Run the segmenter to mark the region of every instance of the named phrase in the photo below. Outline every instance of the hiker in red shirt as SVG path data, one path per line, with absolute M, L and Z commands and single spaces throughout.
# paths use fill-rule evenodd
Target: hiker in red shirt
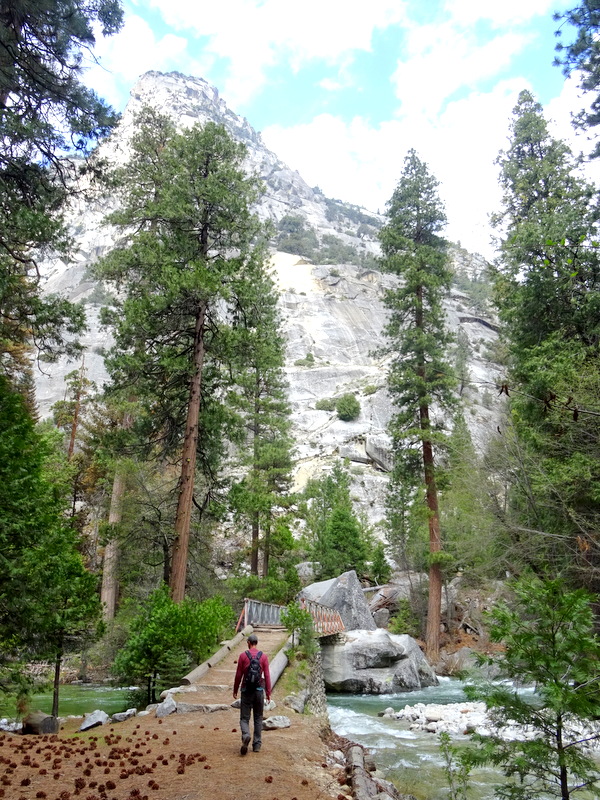
M 240 726 L 242 737 L 241 755 L 246 755 L 251 738 L 250 731 L 250 717 L 252 711 L 254 716 L 254 734 L 252 740 L 252 746 L 253 752 L 258 752 L 261 748 L 264 703 L 265 695 L 268 703 L 271 696 L 271 684 L 268 657 L 257 648 L 258 640 L 257 635 L 253 633 L 248 636 L 247 643 L 250 648 L 239 656 L 232 695 L 236 699 L 241 682 Z

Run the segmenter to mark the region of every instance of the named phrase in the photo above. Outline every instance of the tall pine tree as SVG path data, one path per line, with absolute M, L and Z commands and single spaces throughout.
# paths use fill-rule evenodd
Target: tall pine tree
M 255 246 L 262 227 L 249 208 L 261 190 L 256 178 L 247 176 L 242 168 L 246 148 L 234 142 L 223 127 L 210 122 L 177 134 L 169 120 L 147 109 L 140 118 L 138 132 L 133 138 L 131 160 L 116 176 L 122 192 L 122 208 L 109 219 L 121 229 L 123 240 L 99 265 L 99 275 L 114 281 L 126 294 L 121 306 L 112 315 L 116 344 L 107 362 L 114 384 L 136 396 L 146 409 L 151 434 L 179 456 L 180 470 L 170 586 L 173 599 L 180 603 L 184 596 L 198 452 L 206 452 L 207 443 L 220 442 L 225 411 L 219 400 L 221 372 L 215 362 L 222 340 L 221 331 L 227 324 L 227 309 L 235 295 L 235 285 L 244 274 L 254 274 L 254 263 L 263 258 L 263 248 Z
M 568 569 L 578 580 L 596 587 L 600 553 L 596 535 L 600 512 L 597 496 L 600 431 L 595 410 L 599 382 L 600 312 L 600 251 L 597 244 L 600 209 L 595 189 L 580 176 L 574 159 L 565 143 L 551 136 L 541 108 L 529 92 L 521 92 L 512 117 L 510 147 L 499 155 L 504 208 L 495 219 L 502 236 L 495 280 L 496 298 L 509 346 L 511 408 L 519 445 L 519 457 L 527 472 L 527 481 L 513 480 L 508 522 L 516 543 L 527 545 L 530 566 L 539 571 Z
M 69 190 L 68 181 L 74 174 L 76 161 L 63 158 L 66 154 L 86 151 L 90 143 L 108 132 L 116 121 L 116 114 L 79 82 L 83 52 L 91 50 L 95 42 L 94 27 L 107 36 L 118 31 L 122 23 L 122 10 L 118 0 L 62 0 L 56 3 L 40 0 L 0 0 L 0 197 L 0 371 L 17 384 L 27 372 L 27 348 L 35 346 L 47 356 L 55 356 L 62 352 L 73 353 L 77 350 L 71 335 L 82 331 L 84 318 L 83 309 L 58 297 L 41 297 L 34 254 L 49 246 L 63 250 L 67 245 L 60 214 Z
M 432 406 L 439 410 L 452 406 L 455 380 L 445 356 L 450 337 L 445 328 L 442 300 L 450 285 L 451 279 L 445 241 L 439 234 L 446 222 L 445 213 L 437 192 L 438 183 L 412 149 L 405 158 L 403 172 L 387 207 L 388 221 L 379 233 L 382 250 L 381 268 L 400 277 L 399 287 L 387 291 L 384 302 L 390 313 L 385 333 L 389 341 L 388 351 L 392 356 L 387 385 L 396 410 L 390 425 L 397 464 L 405 464 L 409 473 L 414 472 L 420 455 L 420 468 L 429 516 L 429 593 L 426 638 L 426 649 L 429 657 L 435 659 L 439 651 L 442 582 L 441 563 L 442 542 L 438 504 L 435 452 L 444 437 L 431 416 Z
M 261 261 L 257 261 L 255 279 L 242 281 L 239 287 L 231 343 L 234 372 L 234 386 L 230 395 L 231 404 L 240 412 L 245 434 L 240 451 L 242 463 L 249 471 L 233 493 L 237 508 L 251 523 L 251 573 L 257 575 L 259 571 L 259 546 L 262 532 L 263 577 L 267 577 L 269 570 L 270 536 L 276 507 L 284 507 L 291 482 L 292 456 L 292 442 L 290 434 L 290 408 L 287 399 L 287 385 L 283 369 L 285 362 L 285 344 L 281 331 L 281 323 L 274 284 Z

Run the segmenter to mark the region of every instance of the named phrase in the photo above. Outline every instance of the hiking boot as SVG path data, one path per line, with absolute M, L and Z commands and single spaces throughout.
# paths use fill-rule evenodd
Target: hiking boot
M 259 743 L 253 745 L 253 752 L 259 752 L 261 749 L 261 744 Z
M 242 737 L 242 745 L 240 749 L 240 755 L 245 756 L 248 750 L 248 748 L 250 741 L 250 735 L 246 735 Z

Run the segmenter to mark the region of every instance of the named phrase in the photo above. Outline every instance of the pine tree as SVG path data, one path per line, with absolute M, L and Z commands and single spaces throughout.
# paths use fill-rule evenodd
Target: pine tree
M 580 177 L 574 158 L 565 143 L 551 137 L 540 106 L 529 92 L 523 90 L 513 111 L 509 149 L 498 156 L 501 173 L 500 181 L 503 192 L 503 210 L 495 216 L 494 223 L 501 233 L 499 270 L 496 274 L 496 299 L 509 334 L 513 353 L 522 353 L 555 335 L 559 339 L 580 342 L 584 347 L 597 346 L 600 341 L 600 254 L 594 242 L 598 234 L 600 210 L 594 187 Z
M 510 353 L 509 395 L 518 444 L 519 469 L 525 469 L 527 480 L 512 472 L 509 513 L 505 519 L 516 540 L 527 546 L 529 563 L 536 568 L 551 562 L 556 570 L 568 570 L 577 581 L 596 587 L 596 574 L 600 553 L 595 536 L 600 510 L 594 488 L 599 478 L 597 453 L 600 433 L 596 414 L 580 414 L 580 409 L 595 407 L 598 382 L 598 351 L 600 344 L 600 252 L 596 243 L 600 210 L 594 188 L 579 176 L 574 160 L 566 144 L 551 137 L 540 106 L 528 92 L 522 92 L 513 113 L 510 148 L 499 156 L 504 208 L 495 221 L 503 234 L 495 283 L 497 301 Z
M 566 28 L 563 22 L 555 34 L 560 37 L 565 30 L 571 31 L 575 29 L 575 39 L 566 45 L 560 40 L 555 47 L 558 53 L 555 64 L 562 66 L 564 74 L 569 77 L 573 72 L 577 75 L 580 87 L 584 92 L 593 94 L 589 110 L 582 111 L 576 119 L 576 125 L 585 128 L 593 128 L 600 124 L 600 47 L 598 32 L 600 28 L 600 5 L 597 0 L 582 0 L 577 6 L 563 13 L 554 14 L 554 20 L 563 20 L 569 24 Z M 600 142 L 595 147 L 592 155 L 597 158 L 600 154 Z
M 388 290 L 383 301 L 391 314 L 384 331 L 390 343 L 386 351 L 393 355 L 387 385 L 397 411 L 390 426 L 397 458 L 408 463 L 409 469 L 415 465 L 417 451 L 421 456 L 421 474 L 424 481 L 429 520 L 430 581 L 426 639 L 427 655 L 435 660 L 439 651 L 442 581 L 440 563 L 442 547 L 436 479 L 435 449 L 443 440 L 431 417 L 432 404 L 439 409 L 452 406 L 454 382 L 451 368 L 443 356 L 451 339 L 445 329 L 442 301 L 451 281 L 445 242 L 439 235 L 447 219 L 437 192 L 438 183 L 412 149 L 406 157 L 403 172 L 387 208 L 388 221 L 380 232 L 383 269 L 402 279 L 398 288 Z
M 122 25 L 122 10 L 118 0 L 63 0 L 59 2 L 0 0 L 0 197 L 0 366 L 1 372 L 17 382 L 23 371 L 23 348 L 35 346 L 47 356 L 78 352 L 71 336 L 82 331 L 84 323 L 83 309 L 58 297 L 41 297 L 34 253 L 50 246 L 64 251 L 67 245 L 60 213 L 68 192 L 68 180 L 74 175 L 75 161 L 64 158 L 65 154 L 86 151 L 91 142 L 106 134 L 116 122 L 116 114 L 79 82 L 83 51 L 90 50 L 95 41 L 93 28 L 99 23 L 103 36 L 115 33 Z
M 230 403 L 239 410 L 246 434 L 240 450 L 241 460 L 248 468 L 248 473 L 234 491 L 237 508 L 251 520 L 251 574 L 259 574 L 259 545 L 261 530 L 263 535 L 263 578 L 269 573 L 270 536 L 275 506 L 284 506 L 287 502 L 286 496 L 291 483 L 291 467 L 290 408 L 287 399 L 287 385 L 283 370 L 285 362 L 285 343 L 281 334 L 281 323 L 273 281 L 264 269 L 263 262 L 259 261 L 254 279 L 243 281 L 239 288 L 231 344 L 235 386 L 230 395 Z
M 221 447 L 226 410 L 219 398 L 224 377 L 219 367 L 227 309 L 244 274 L 255 275 L 254 263 L 263 259 L 263 249 L 254 245 L 262 227 L 249 208 L 260 192 L 256 178 L 246 176 L 242 168 L 246 148 L 234 142 L 223 127 L 212 123 L 176 134 L 169 120 L 147 109 L 140 118 L 130 161 L 115 177 L 122 193 L 123 207 L 108 220 L 120 227 L 124 240 L 99 264 L 98 273 L 124 290 L 127 298 L 108 318 L 114 324 L 116 345 L 106 362 L 116 389 L 133 393 L 145 409 L 144 419 L 155 442 L 160 438 L 168 451 L 178 453 L 181 464 L 170 583 L 173 600 L 180 603 L 184 596 L 197 460 L 199 452 L 209 458 Z M 214 468 L 208 461 L 202 468 Z

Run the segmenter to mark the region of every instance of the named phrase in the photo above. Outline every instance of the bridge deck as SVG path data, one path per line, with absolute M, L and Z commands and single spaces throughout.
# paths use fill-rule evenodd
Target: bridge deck
M 196 692 L 191 692 L 184 695 L 179 695 L 177 699 L 194 704 L 215 703 L 224 703 L 232 701 L 232 693 L 238 658 L 248 648 L 245 638 L 237 648 L 233 650 L 220 662 L 213 667 L 195 684 Z M 254 631 L 258 638 L 258 649 L 267 654 L 270 661 L 281 648 L 289 636 L 288 632 L 282 628 L 255 628 Z

